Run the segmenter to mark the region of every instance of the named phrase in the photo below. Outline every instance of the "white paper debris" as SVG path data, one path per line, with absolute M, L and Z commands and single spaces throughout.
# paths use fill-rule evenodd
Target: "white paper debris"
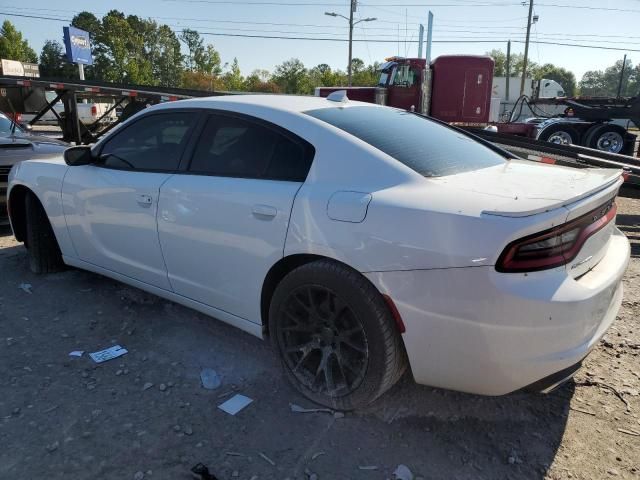
M 305 408 L 300 406 L 296 404 L 290 403 L 290 408 L 292 412 L 297 413 L 327 413 L 334 414 L 333 410 L 326 408 Z
M 32 285 L 28 283 L 21 283 L 18 287 L 28 294 L 32 294 L 31 288 L 32 290 Z
M 70 358 L 71 357 L 82 357 L 84 353 L 84 351 L 73 351 L 69 353 Z
M 98 352 L 89 353 L 90 357 L 97 363 L 101 363 L 121 356 L 129 352 L 126 349 L 118 345 L 109 348 Z
M 202 385 L 205 389 L 213 390 L 220 387 L 222 382 L 220 377 L 215 370 L 209 368 L 205 368 L 201 370 L 200 376 Z
M 244 395 L 236 394 L 228 400 L 217 407 L 222 410 L 231 415 L 235 415 L 254 401 Z
M 395 479 L 400 480 L 412 480 L 415 478 L 414 477 L 411 471 L 406 465 L 400 464 L 393 473 Z

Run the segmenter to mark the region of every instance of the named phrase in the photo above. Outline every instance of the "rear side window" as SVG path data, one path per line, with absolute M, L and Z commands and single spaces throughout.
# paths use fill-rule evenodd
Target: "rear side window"
M 166 171 L 175 171 L 178 167 L 182 152 L 189 138 L 190 133 L 196 122 L 197 116 L 192 113 L 178 112 L 172 112 L 145 116 L 117 133 L 106 142 L 100 153 L 101 162 L 103 166 L 120 169 Z
M 504 163 L 505 158 L 481 144 L 459 132 L 425 118 L 406 111 L 380 107 L 354 106 L 339 108 L 328 108 L 306 111 L 307 114 L 343 130 L 389 155 L 422 175 L 429 177 L 450 175 L 497 165 Z
M 305 181 L 313 156 L 313 148 L 304 141 L 294 138 L 261 123 L 234 116 L 220 115 L 210 115 L 194 151 L 189 170 L 192 172 L 220 176 L 247 178 L 258 178 L 291 181 Z

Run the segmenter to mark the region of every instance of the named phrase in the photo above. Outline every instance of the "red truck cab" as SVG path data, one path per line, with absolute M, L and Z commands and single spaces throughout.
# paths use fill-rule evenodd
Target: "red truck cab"
M 348 99 L 380 104 L 430 115 L 446 122 L 474 124 L 489 123 L 494 62 L 489 56 L 453 55 L 439 56 L 430 66 L 423 58 L 388 57 L 380 68 L 380 76 L 377 86 L 365 87 L 317 87 L 314 95 L 325 97 L 335 91 L 346 90 Z

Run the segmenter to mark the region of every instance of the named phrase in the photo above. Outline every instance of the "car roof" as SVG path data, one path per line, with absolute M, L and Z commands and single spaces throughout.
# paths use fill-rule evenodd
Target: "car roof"
M 298 95 L 260 94 L 239 94 L 237 95 L 229 95 L 209 97 L 194 98 L 162 105 L 167 107 L 170 105 L 177 108 L 182 107 L 189 103 L 196 103 L 200 107 L 216 108 L 217 106 L 228 105 L 236 105 L 257 106 L 299 113 L 314 109 L 344 107 L 349 106 L 363 106 L 380 107 L 374 104 L 349 100 L 343 103 L 329 100 L 323 97 Z

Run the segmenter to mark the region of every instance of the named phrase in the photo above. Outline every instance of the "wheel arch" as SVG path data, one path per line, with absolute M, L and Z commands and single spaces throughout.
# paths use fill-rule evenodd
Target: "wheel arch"
M 25 200 L 27 195 L 31 194 L 38 198 L 38 202 L 42 205 L 42 203 L 35 193 L 29 188 L 23 185 L 19 184 L 16 185 L 10 190 L 7 202 L 9 217 L 14 235 L 19 242 L 24 242 L 26 238 L 26 211 Z
M 349 265 L 341 261 L 331 257 L 315 254 L 300 253 L 288 255 L 282 258 L 271 267 L 266 276 L 261 290 L 260 307 L 261 318 L 265 337 L 269 335 L 268 327 L 269 323 L 269 309 L 273 295 L 278 285 L 288 273 L 301 266 L 319 260 L 327 260 L 341 265 L 356 272 L 361 275 L 361 273 Z M 384 298 L 382 293 L 370 280 L 363 276 L 367 282 L 371 283 L 375 290 Z

